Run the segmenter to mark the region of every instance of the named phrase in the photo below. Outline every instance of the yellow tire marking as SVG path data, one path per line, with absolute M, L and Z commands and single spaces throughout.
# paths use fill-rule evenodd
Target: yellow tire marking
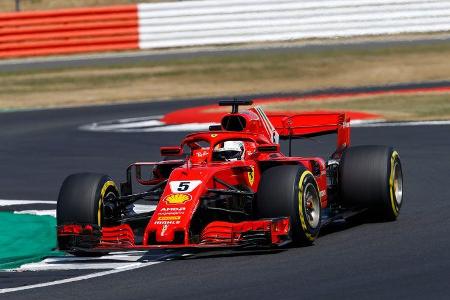
M 106 182 L 105 182 L 102 188 L 100 193 L 100 197 L 98 203 L 98 207 L 97 218 L 98 226 L 101 226 L 101 218 L 102 214 L 101 210 L 101 206 L 103 202 L 105 195 L 106 192 L 109 187 L 113 187 L 116 191 L 118 189 L 113 181 L 108 181 Z
M 391 204 L 392 210 L 395 216 L 398 216 L 399 212 L 399 209 L 397 205 L 396 204 L 396 200 L 393 192 L 394 180 L 394 172 L 395 172 L 394 168 L 395 164 L 394 164 L 396 159 L 399 156 L 397 151 L 393 151 L 391 158 L 391 167 L 389 183 L 390 194 Z
M 308 229 L 306 223 L 304 219 L 303 208 L 303 182 L 306 176 L 309 175 L 313 176 L 313 174 L 309 171 L 304 171 L 301 176 L 299 182 L 299 191 L 298 196 L 299 214 L 302 228 L 304 233 L 308 240 L 313 241 L 315 237 L 311 235 L 308 231 Z

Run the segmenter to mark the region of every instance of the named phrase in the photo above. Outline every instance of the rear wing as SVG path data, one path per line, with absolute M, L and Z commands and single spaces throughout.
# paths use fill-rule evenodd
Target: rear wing
M 337 133 L 337 151 L 342 150 L 350 145 L 350 119 L 343 113 L 312 113 L 310 114 L 282 115 L 273 114 L 268 116 L 270 121 L 273 125 L 278 133 L 281 139 L 296 139 L 306 137 L 318 136 L 333 133 Z

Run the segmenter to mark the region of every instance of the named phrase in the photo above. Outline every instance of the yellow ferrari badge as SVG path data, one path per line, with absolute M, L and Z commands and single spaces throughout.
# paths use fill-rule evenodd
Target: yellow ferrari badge
M 254 180 L 255 179 L 254 176 L 254 168 L 255 167 L 251 166 L 251 171 L 248 172 L 248 179 L 251 186 L 253 186 Z

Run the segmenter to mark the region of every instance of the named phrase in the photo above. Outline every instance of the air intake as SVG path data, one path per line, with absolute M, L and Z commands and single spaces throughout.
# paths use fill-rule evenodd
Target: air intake
M 224 117 L 223 118 L 221 123 L 223 128 L 228 131 L 242 131 L 244 130 L 246 126 L 246 122 L 245 118 L 239 115 L 228 115 Z

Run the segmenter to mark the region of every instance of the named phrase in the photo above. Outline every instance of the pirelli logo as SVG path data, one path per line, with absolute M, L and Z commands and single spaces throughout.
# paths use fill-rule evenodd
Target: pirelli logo
M 177 221 L 181 219 L 181 216 L 160 216 L 156 219 L 159 221 Z

